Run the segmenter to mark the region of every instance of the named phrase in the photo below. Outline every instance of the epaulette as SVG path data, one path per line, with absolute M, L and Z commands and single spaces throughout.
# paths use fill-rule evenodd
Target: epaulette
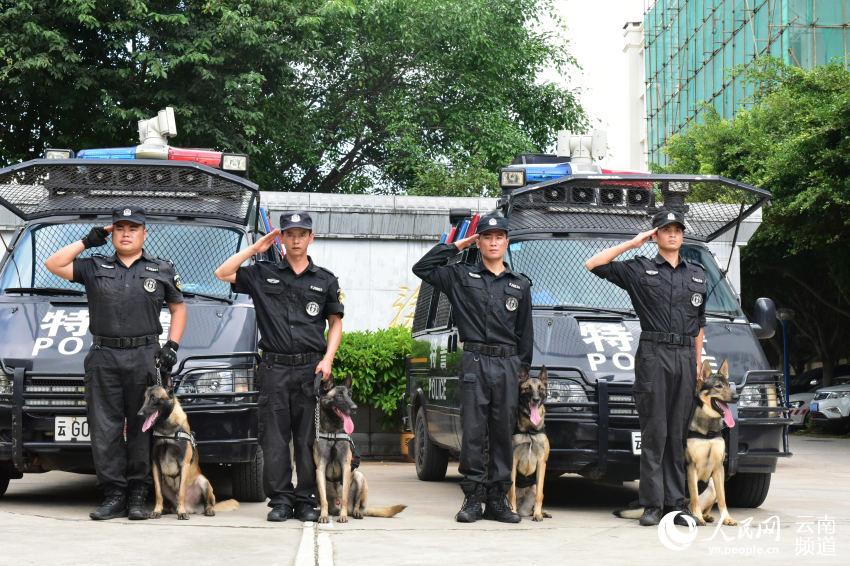
M 94 253 L 89 257 L 98 259 L 109 260 L 110 256 L 98 253 Z
M 316 266 L 318 265 L 314 266 L 319 270 L 324 272 L 329 275 L 333 278 L 337 278 L 336 277 L 333 272 L 332 272 L 328 269 L 321 266 Z
M 696 266 L 702 269 L 703 271 L 707 271 L 704 265 L 701 263 L 697 261 L 689 259 L 685 261 L 690 265 Z
M 524 273 L 514 273 L 522 279 L 526 280 L 529 286 L 533 286 L 533 282 L 531 278 L 527 275 Z

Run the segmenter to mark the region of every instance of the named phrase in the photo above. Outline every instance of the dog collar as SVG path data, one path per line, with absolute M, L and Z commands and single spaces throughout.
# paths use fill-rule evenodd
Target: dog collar
M 171 440 L 182 441 L 190 442 L 194 449 L 196 447 L 196 443 L 194 433 L 188 433 L 182 430 L 177 430 L 174 435 L 169 435 L 153 434 L 154 438 Z
M 707 433 L 709 434 L 703 434 L 699 432 L 692 430 L 688 432 L 687 438 L 691 438 L 712 439 L 720 436 L 721 432 L 712 430 Z
M 346 433 L 332 433 L 318 432 L 317 436 L 322 439 L 329 440 L 345 440 L 353 443 L 351 437 Z

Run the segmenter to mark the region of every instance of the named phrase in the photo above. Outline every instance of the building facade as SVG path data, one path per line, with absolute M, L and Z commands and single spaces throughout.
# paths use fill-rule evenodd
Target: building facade
M 752 97 L 752 87 L 736 71 L 752 63 L 757 57 L 770 55 L 789 64 L 807 68 L 835 61 L 850 67 L 850 0 L 657 0 L 648 2 L 643 21 L 646 88 L 647 153 L 649 163 L 667 163 L 662 149 L 670 136 L 683 131 L 692 123 L 700 121 L 707 108 L 713 108 L 722 118 L 731 118 L 739 108 L 746 107 Z

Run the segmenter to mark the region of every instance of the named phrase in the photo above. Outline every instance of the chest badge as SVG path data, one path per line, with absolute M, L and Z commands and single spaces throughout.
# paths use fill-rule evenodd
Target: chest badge
M 266 281 L 271 284 L 276 284 L 280 283 L 280 281 L 279 279 L 271 278 L 267 278 Z
M 505 305 L 507 310 L 512 312 L 516 310 L 518 307 L 518 300 L 514 297 L 511 296 L 506 299 L 506 301 Z
M 703 301 L 703 299 L 702 295 L 698 293 L 694 293 L 691 298 L 691 302 L 694 307 L 698 307 L 702 305 Z
M 308 315 L 313 316 L 318 316 L 320 309 L 319 304 L 313 301 L 307 302 L 306 309 L 305 309 Z
M 144 290 L 150 293 L 152 293 L 156 291 L 156 280 L 155 280 L 151 278 L 146 278 L 143 285 Z
M 697 283 L 704 283 L 704 279 L 699 278 L 695 277 L 692 277 L 692 280 Z
M 658 271 L 656 270 L 646 270 L 646 274 L 651 276 L 658 275 Z
M 521 290 L 521 286 L 512 282 L 509 282 L 509 286 L 516 289 Z
M 312 285 L 310 285 L 310 289 L 317 292 L 323 292 L 324 290 L 323 288 Z
M 471 272 L 468 272 L 468 275 L 473 278 L 480 279 L 482 278 L 480 274 Z
M 145 270 L 147 271 L 154 272 L 159 272 L 159 268 L 155 267 L 147 266 L 145 266 Z

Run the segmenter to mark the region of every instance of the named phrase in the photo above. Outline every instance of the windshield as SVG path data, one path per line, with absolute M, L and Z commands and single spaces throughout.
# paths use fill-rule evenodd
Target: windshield
M 555 239 L 512 241 L 509 247 L 509 258 L 512 268 L 528 275 L 532 281 L 532 301 L 535 306 L 565 306 L 589 308 L 632 310 L 632 305 L 627 293 L 618 287 L 590 273 L 584 266 L 585 261 L 603 249 L 619 244 L 623 240 L 605 239 Z M 706 305 L 706 311 L 731 316 L 742 316 L 736 297 L 722 276 L 713 257 L 707 249 L 694 245 L 684 244 L 680 254 L 685 258 L 702 264 L 706 270 L 709 295 Z M 636 250 L 630 250 L 619 256 L 618 260 L 629 259 L 638 255 L 653 257 L 657 254 L 656 244 L 649 243 Z
M 171 260 L 181 278 L 184 292 L 227 297 L 231 295 L 230 285 L 215 278 L 214 271 L 221 263 L 244 246 L 244 233 L 238 229 L 207 225 L 189 225 L 158 223 L 150 223 L 144 249 L 152 256 Z M 44 267 L 44 261 L 58 249 L 86 235 L 94 224 L 85 223 L 70 223 L 66 224 L 43 224 L 34 226 L 24 233 L 14 249 L 12 260 L 7 261 L 0 282 L 0 289 L 15 288 L 51 288 L 82 292 L 84 287 L 55 276 Z M 88 257 L 94 254 L 112 255 L 114 251 L 110 240 L 106 245 L 86 250 L 79 257 Z

